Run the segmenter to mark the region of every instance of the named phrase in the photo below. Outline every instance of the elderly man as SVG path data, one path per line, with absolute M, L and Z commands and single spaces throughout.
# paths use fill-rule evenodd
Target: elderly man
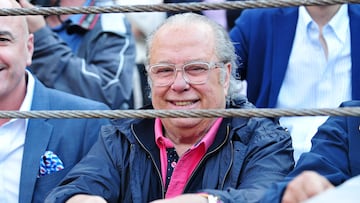
M 227 202 L 256 202 L 261 198 L 264 191 L 274 182 L 281 180 L 293 167 L 292 148 L 290 135 L 273 120 L 265 118 L 168 118 L 115 120 L 112 126 L 102 129 L 101 138 L 89 153 L 48 197 L 46 202 L 83 202 L 87 200 L 95 202 L 147 202 L 156 200 L 160 202 L 206 202 L 206 199 Z M 243 108 L 252 108 L 245 98 L 233 98 L 238 93 L 231 73 L 235 58 L 234 49 L 224 28 L 218 24 L 201 15 L 190 13 L 175 15 L 167 19 L 148 39 L 148 61 L 147 68 L 152 98 L 152 107 L 157 110 L 177 110 Z

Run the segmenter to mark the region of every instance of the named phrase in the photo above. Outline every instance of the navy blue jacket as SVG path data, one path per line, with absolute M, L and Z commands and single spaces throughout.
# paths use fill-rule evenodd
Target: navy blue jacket
M 239 58 L 239 74 L 242 79 L 248 81 L 247 95 L 248 99 L 258 107 L 271 108 L 275 107 L 281 86 L 284 79 L 293 42 L 295 35 L 298 16 L 298 7 L 291 7 L 289 8 L 265 8 L 244 10 L 241 15 L 236 21 L 236 25 L 230 32 L 230 36 L 235 46 L 236 52 Z M 360 91 L 356 88 L 360 86 L 360 37 L 360 5 L 356 4 L 349 4 L 348 9 L 350 24 L 351 46 L 351 56 L 352 67 L 351 71 L 352 99 L 360 99 Z
M 321 126 L 320 126 L 318 131 L 312 139 L 312 147 L 310 152 L 302 154 L 294 170 L 282 181 L 272 187 L 264 197 L 262 202 L 269 203 L 273 203 L 280 202 L 284 191 L 289 181 L 302 172 L 306 170 L 312 170 L 316 171 L 327 178 L 333 185 L 337 186 L 347 180 L 360 174 L 360 147 L 359 149 L 360 141 L 360 130 L 359 132 L 360 117 L 331 117 Z M 360 101 L 352 101 L 348 102 L 342 103 L 341 107 L 345 107 L 360 106 Z
M 271 119 L 261 118 L 224 118 L 214 141 L 191 176 L 183 192 L 190 193 L 205 191 L 220 196 L 224 202 L 258 202 L 271 183 L 282 180 L 294 166 L 292 145 L 289 133 Z M 115 120 L 113 125 L 102 129 L 102 136 L 89 153 L 70 173 L 59 187 L 52 191 L 45 202 L 63 202 L 74 194 L 82 193 L 103 196 L 109 203 L 120 202 L 142 203 L 164 198 L 164 189 L 161 175 L 159 150 L 155 142 L 154 127 L 154 119 L 126 119 L 124 120 Z M 244 100 L 240 107 L 244 108 L 247 104 Z

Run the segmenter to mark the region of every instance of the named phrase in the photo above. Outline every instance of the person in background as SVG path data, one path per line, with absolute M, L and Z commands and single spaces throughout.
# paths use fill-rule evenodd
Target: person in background
M 321 194 L 330 189 L 341 185 L 346 181 L 356 178 L 360 175 L 360 158 L 359 154 L 360 136 L 359 129 L 360 117 L 346 117 L 332 116 L 323 124 L 319 128 L 317 132 L 312 139 L 312 147 L 310 151 L 302 154 L 294 170 L 283 180 L 273 185 L 266 194 L 261 202 L 268 203 L 277 203 L 275 202 L 291 203 L 302 202 L 310 198 Z M 358 202 L 359 199 L 346 201 L 349 197 L 339 195 L 330 200 L 332 202 Z M 360 101 L 353 101 L 343 102 L 339 107 L 360 107 Z
M 133 101 L 132 97 L 133 89 L 133 73 L 135 65 L 135 44 L 130 25 L 122 13 L 108 13 L 104 14 L 86 14 L 66 15 L 36 16 L 27 16 L 29 27 L 29 31 L 34 34 L 34 38 L 35 47 L 33 57 L 33 63 L 29 68 L 46 86 L 105 103 L 112 109 L 128 109 L 133 107 Z M 79 7 L 84 6 L 106 6 L 113 5 L 113 2 L 109 0 L 104 1 L 86 0 L 46 0 L 40 1 L 43 6 Z M 26 8 L 33 6 L 26 0 L 19 0 L 20 4 Z M 38 4 L 38 0 L 33 0 L 33 4 Z
M 292 169 L 294 163 L 292 153 L 291 136 L 276 121 L 268 118 L 219 118 L 177 118 L 127 119 L 112 120 L 114 124 L 102 129 L 101 137 L 88 154 L 68 175 L 59 186 L 50 193 L 45 202 L 132 202 L 136 203 L 153 201 L 158 202 L 206 202 L 211 199 L 221 202 L 258 202 L 271 184 L 283 179 Z M 232 69 L 235 64 L 234 48 L 224 28 L 204 16 L 192 13 L 170 16 L 148 39 L 146 68 L 151 89 L 152 105 L 143 108 L 159 110 L 180 110 L 240 108 L 254 108 L 246 99 L 238 95 L 232 74 Z
M 110 122 L 106 119 L 72 119 L 36 118 L 23 119 L 17 118 L 9 119 L 0 117 L 0 192 L 0 202 L 24 202 L 43 203 L 45 198 L 51 189 L 55 187 L 70 170 L 89 150 L 98 137 L 101 126 Z M 109 108 L 104 104 L 45 87 L 41 82 L 25 68 L 31 64 L 34 36 L 28 32 L 25 16 L 0 16 L 0 78 L 1 82 L 0 89 L 0 110 L 5 111 L 58 110 L 108 110 Z M 15 0 L 0 0 L 0 8 L 22 8 Z
M 222 10 L 218 9 L 220 10 L 204 10 L 198 13 L 206 16 L 223 26 L 227 31 L 231 30 L 234 25 L 235 21 L 240 15 L 242 11 L 243 10 L 232 10 L 234 9 L 228 10 Z M 219 3 L 229 1 L 237 1 L 235 0 L 164 0 L 164 3 L 197 3 L 201 2 L 214 3 Z M 170 16 L 180 12 L 171 11 L 167 12 L 169 17 Z
M 247 98 L 259 108 L 336 108 L 341 102 L 353 99 L 360 99 L 360 91 L 356 91 L 360 84 L 360 60 L 358 60 L 360 52 L 359 44 L 360 24 L 360 5 L 354 4 L 344 4 L 342 5 L 312 6 L 306 6 L 282 8 L 270 8 L 250 9 L 243 11 L 242 15 L 236 20 L 236 25 L 230 32 L 230 36 L 235 46 L 239 66 L 238 73 L 241 80 L 247 80 Z M 289 130 L 293 141 L 295 161 L 304 152 L 309 151 L 311 144 L 311 139 L 318 127 L 326 120 L 328 116 L 316 116 L 312 117 L 280 117 L 280 124 Z
M 139 74 L 139 79 L 140 84 L 138 88 L 141 95 L 142 102 L 138 102 L 142 105 L 151 104 L 150 95 L 150 89 L 147 82 L 147 78 L 145 73 L 146 52 L 145 41 L 147 36 L 152 32 L 165 20 L 166 16 L 166 12 L 137 12 L 131 13 L 125 13 L 125 15 L 131 24 L 132 29 L 132 33 L 134 34 L 136 42 L 136 60 L 137 68 L 138 72 L 134 72 Z M 161 0 L 117 0 L 116 3 L 120 5 L 152 5 L 161 4 L 164 2 Z

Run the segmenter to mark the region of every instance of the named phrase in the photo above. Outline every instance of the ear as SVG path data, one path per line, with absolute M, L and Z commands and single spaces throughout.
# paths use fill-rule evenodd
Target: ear
M 224 67 L 225 71 L 226 71 L 224 83 L 223 85 L 224 89 L 225 95 L 227 95 L 230 84 L 231 72 L 232 67 L 230 62 L 229 62 L 225 64 Z
M 28 53 L 27 56 L 27 60 L 26 65 L 29 66 L 31 65 L 32 61 L 32 57 L 34 49 L 34 36 L 33 34 L 29 34 L 28 37 L 26 44 L 27 52 Z

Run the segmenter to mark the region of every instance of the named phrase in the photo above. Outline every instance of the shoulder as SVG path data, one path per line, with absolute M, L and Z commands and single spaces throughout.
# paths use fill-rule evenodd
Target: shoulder
M 123 118 L 119 119 L 111 119 L 109 123 L 110 124 L 104 125 L 101 127 L 101 138 L 106 146 L 113 149 L 109 151 L 117 151 L 120 149 L 124 149 L 128 147 L 126 143 L 137 143 L 135 137 L 132 132 L 133 127 L 131 127 L 143 119 L 127 118 Z
M 317 134 L 324 131 L 327 132 L 331 132 L 330 134 L 325 132 L 326 136 L 332 135 L 336 132 L 340 132 L 341 133 L 336 133 L 340 136 L 345 136 L 347 133 L 342 132 L 351 129 L 350 131 L 353 132 L 358 132 L 360 117 L 358 116 L 331 116 L 320 126 Z M 360 100 L 349 100 L 351 101 L 346 101 L 341 103 L 339 107 L 360 107 Z
M 63 109 L 67 109 L 72 110 L 70 109 L 79 110 L 108 110 L 109 108 L 104 104 L 103 103 L 92 100 L 78 96 L 63 92 L 53 89 L 49 90 L 53 96 L 52 99 L 54 103 L 55 104 L 60 107 L 61 106 L 65 108 Z
M 255 32 L 260 32 L 257 30 L 261 30 L 262 34 L 265 30 L 270 30 L 276 28 L 277 23 L 273 23 L 274 19 L 276 21 L 280 21 L 284 20 L 288 21 L 289 19 L 294 20 L 298 19 L 297 18 L 298 9 L 294 7 L 290 7 L 288 8 L 267 8 L 247 9 L 243 11 L 242 11 L 241 15 L 236 19 L 235 23 L 235 27 L 237 27 L 244 30 L 247 30 Z
M 341 107 L 351 107 L 360 106 L 360 100 L 353 100 L 349 101 L 346 101 L 341 103 L 340 106 Z
M 278 118 L 264 118 L 254 117 L 248 118 L 234 117 L 231 122 L 234 132 L 234 136 L 238 136 L 241 141 L 245 143 L 254 142 L 264 143 L 271 142 L 275 140 L 277 141 L 284 140 L 291 140 L 290 135 L 288 131 L 279 124 Z M 252 109 L 257 109 L 253 105 L 246 100 L 242 100 L 240 101 L 235 101 L 236 105 L 233 104 L 231 108 Z
M 54 109 L 61 110 L 107 110 L 110 108 L 103 103 L 92 100 L 61 91 L 55 89 L 49 88 L 44 86 L 41 82 L 37 81 L 35 85 L 33 104 L 36 105 L 46 107 L 50 110 Z M 41 108 L 40 106 L 36 108 Z
M 276 15 L 286 15 L 290 13 L 296 12 L 299 9 L 295 7 L 288 7 L 286 8 L 264 8 L 248 9 L 244 10 L 240 16 L 240 18 L 243 16 L 257 19 L 261 19 L 265 20 L 268 19 L 264 17 L 270 17 Z
M 281 126 L 276 118 L 259 118 L 253 117 L 255 118 L 250 118 L 247 124 L 247 127 L 251 133 L 250 133 L 252 138 L 251 139 L 256 142 L 263 141 L 277 140 L 277 141 L 285 139 L 291 139 L 290 134 L 285 128 Z
M 360 16 L 360 4 L 348 4 L 348 8 L 350 12 L 358 16 Z

